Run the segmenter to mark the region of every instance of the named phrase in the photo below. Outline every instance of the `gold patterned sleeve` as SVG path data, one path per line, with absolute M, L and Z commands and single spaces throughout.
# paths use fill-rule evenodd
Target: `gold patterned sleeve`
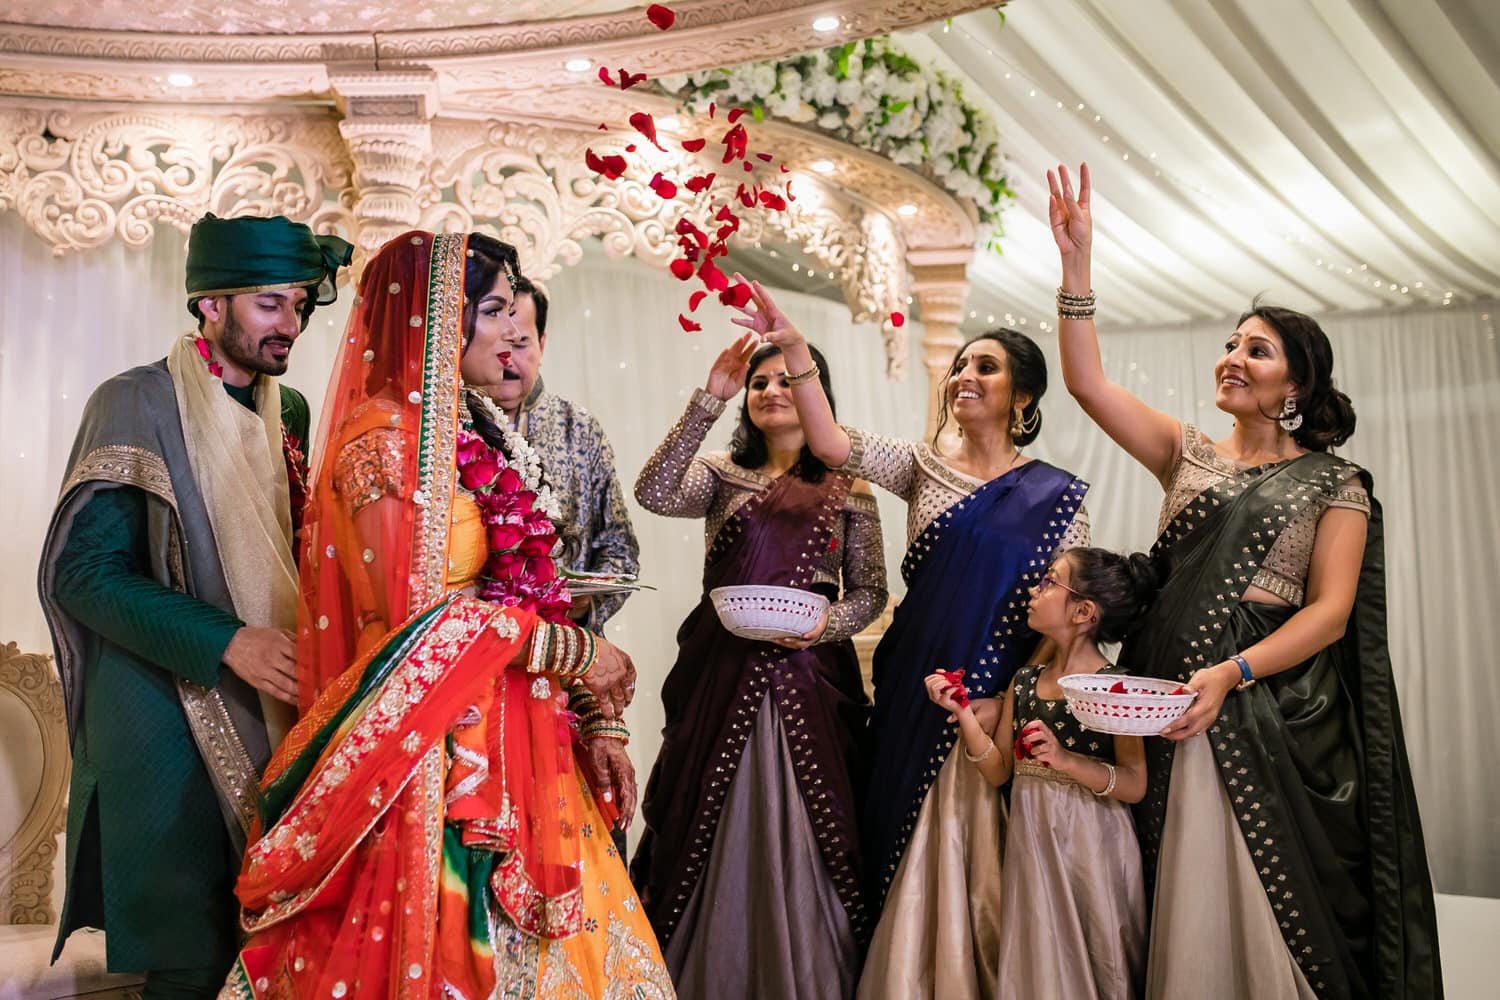
M 1090 519 L 1086 506 L 1080 505 L 1073 519 L 1070 523 L 1057 547 L 1057 551 L 1061 552 L 1076 548 L 1089 547 L 1091 543 Z
M 838 470 L 879 485 L 906 501 L 911 502 L 916 482 L 915 447 L 912 443 L 844 426 L 851 443 L 850 454 L 843 466 Z
M 854 636 L 878 617 L 885 608 L 888 595 L 884 549 L 879 516 L 872 497 L 856 495 L 850 499 L 863 502 L 844 510 L 845 527 L 842 565 L 843 597 L 830 606 L 828 625 L 820 641 L 836 641 Z
M 713 424 L 725 407 L 725 402 L 701 389 L 697 389 L 684 413 L 645 464 L 636 480 L 634 494 L 638 502 L 646 509 L 660 515 L 680 517 L 704 517 L 710 512 L 719 480 L 702 461 L 696 460 L 696 454 Z
M 1371 506 L 1369 494 L 1358 477 L 1353 477 L 1332 493 L 1325 496 L 1326 506 L 1359 510 L 1368 517 L 1371 512 Z
M 355 514 L 382 496 L 403 497 L 405 489 L 402 450 L 404 446 L 402 432 L 393 428 L 374 428 L 345 445 L 340 451 L 334 467 L 334 488 L 336 493 L 349 504 Z

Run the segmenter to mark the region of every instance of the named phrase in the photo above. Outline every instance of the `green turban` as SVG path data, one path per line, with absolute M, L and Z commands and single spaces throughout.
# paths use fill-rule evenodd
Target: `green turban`
M 246 294 L 302 287 L 310 292 L 303 310 L 304 327 L 316 306 L 330 304 L 336 300 L 336 276 L 338 268 L 350 264 L 353 246 L 337 236 L 315 235 L 309 227 L 282 216 L 221 218 L 208 213 L 196 222 L 190 231 L 186 270 L 187 307 L 194 317 L 201 318 L 196 304 L 201 298 L 219 295 Z

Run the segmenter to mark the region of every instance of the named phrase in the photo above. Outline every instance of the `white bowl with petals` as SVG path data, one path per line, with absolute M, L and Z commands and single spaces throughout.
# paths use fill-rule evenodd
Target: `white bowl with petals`
M 1183 714 L 1197 697 L 1197 692 L 1175 693 L 1184 686 L 1175 681 L 1108 673 L 1063 676 L 1057 681 L 1064 692 L 1070 711 L 1086 728 L 1116 735 L 1158 735 L 1163 728 Z M 1109 690 L 1116 685 L 1124 685 L 1125 692 Z
M 741 585 L 716 588 L 710 591 L 710 597 L 721 622 L 728 631 L 743 638 L 761 640 L 804 636 L 816 626 L 829 605 L 828 599 L 820 594 L 790 587 L 762 585 Z

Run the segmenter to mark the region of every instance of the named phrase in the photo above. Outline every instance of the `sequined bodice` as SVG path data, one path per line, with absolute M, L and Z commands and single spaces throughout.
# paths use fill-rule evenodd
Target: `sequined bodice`
M 1071 712 L 1065 699 L 1043 699 L 1037 692 L 1037 682 L 1043 668 L 1038 665 L 1029 665 L 1016 672 L 1014 683 L 1014 716 L 1015 730 L 1018 734 L 1031 721 L 1040 720 L 1052 729 L 1060 745 L 1066 750 L 1110 762 L 1115 761 L 1113 736 L 1085 728 Z M 1123 670 L 1110 663 L 1099 670 L 1099 674 L 1124 674 Z

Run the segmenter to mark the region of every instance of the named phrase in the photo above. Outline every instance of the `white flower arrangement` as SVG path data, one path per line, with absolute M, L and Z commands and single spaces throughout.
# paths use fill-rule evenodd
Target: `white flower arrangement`
M 920 169 L 953 194 L 973 202 L 982 222 L 999 227 L 1000 212 L 1013 193 L 1007 183 L 998 129 L 990 116 L 964 100 L 958 83 L 939 71 L 927 71 L 884 36 L 782 59 L 657 78 L 659 85 L 696 113 L 706 112 L 710 103 L 748 107 L 757 121 L 766 115 L 796 123 L 811 125 L 840 139 L 883 156 L 897 164 Z

